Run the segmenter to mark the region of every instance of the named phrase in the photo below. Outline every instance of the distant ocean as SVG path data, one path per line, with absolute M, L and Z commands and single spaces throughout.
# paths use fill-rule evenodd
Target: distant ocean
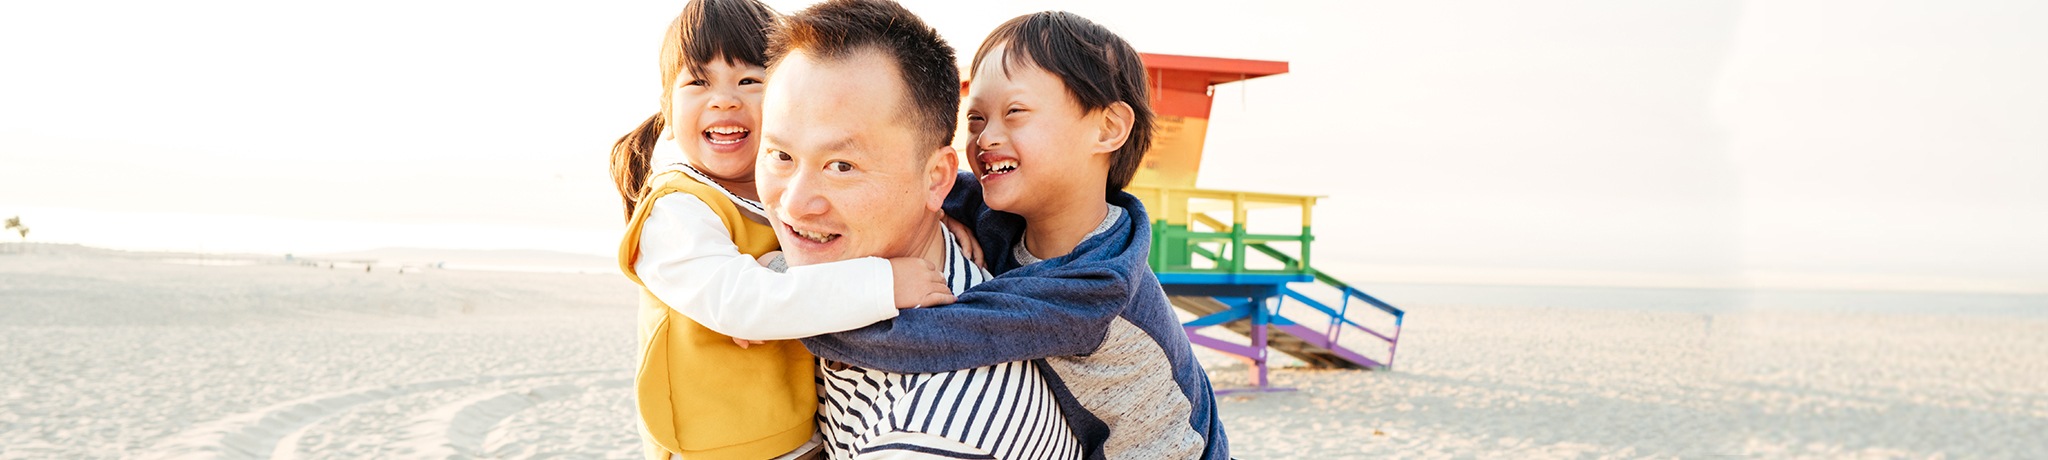
M 377 223 L 171 213 L 112 212 L 59 208 L 10 207 L 36 229 L 29 240 L 38 243 L 77 244 L 126 250 L 195 252 L 205 254 L 295 254 L 301 257 L 373 261 L 383 265 L 469 270 L 611 274 L 618 230 L 594 228 L 540 228 L 508 225 Z M 1437 305 L 1468 305 L 1531 308 L 1581 308 L 1718 313 L 1747 309 L 1852 311 L 1912 314 L 1955 314 L 2037 318 L 2048 316 L 2048 294 L 1905 291 L 1525 286 L 1396 283 L 1364 283 L 1356 286 L 1397 306 L 1413 309 Z M 218 264 L 225 262 L 204 260 L 181 263 Z
M 1702 313 L 1730 313 L 1745 310 L 1799 310 L 1901 314 L 1941 314 L 2035 318 L 2048 317 L 2048 294 L 2032 294 L 1895 291 L 1713 289 L 1684 289 L 1664 288 L 1506 286 L 1431 284 L 1368 284 L 1354 285 L 1381 299 L 1412 312 L 1434 305 L 1462 305 L 1496 307 L 1644 310 Z
M 73 244 L 124 250 L 188 252 L 222 254 L 323 254 L 370 250 L 374 248 L 436 248 L 472 250 L 532 249 L 610 258 L 614 254 L 620 232 L 612 221 L 580 226 L 542 226 L 495 223 L 403 223 L 162 212 L 130 212 L 48 207 L 0 206 L 0 217 L 20 215 L 33 229 L 29 242 Z

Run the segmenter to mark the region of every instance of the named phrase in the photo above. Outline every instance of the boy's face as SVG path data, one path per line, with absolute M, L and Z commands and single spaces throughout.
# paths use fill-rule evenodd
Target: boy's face
M 759 142 L 754 134 L 761 122 L 761 104 L 765 79 L 765 68 L 741 62 L 728 63 L 723 57 L 704 64 L 702 74 L 693 74 L 687 69 L 677 77 L 676 87 L 672 89 L 667 127 L 690 162 L 703 169 L 704 173 L 722 179 L 741 181 L 751 180 Z
M 924 135 L 913 126 L 914 115 L 907 110 L 906 89 L 892 58 L 874 51 L 859 51 L 840 59 L 818 60 L 800 50 L 785 57 L 775 71 L 764 101 L 763 148 L 757 168 L 757 186 L 788 261 L 793 265 L 815 264 L 867 256 L 896 257 L 917 255 L 921 249 L 913 242 L 930 240 L 916 232 L 938 232 L 938 210 L 951 187 L 957 162 L 950 147 L 925 146 Z
M 968 128 L 967 156 L 984 189 L 984 200 L 989 207 L 1029 217 L 1045 214 L 1039 211 L 1073 206 L 1070 200 L 1052 199 L 1065 192 L 1101 190 L 1108 173 L 1108 153 L 1096 152 L 1101 132 L 1099 118 L 1083 111 L 1058 77 L 1022 59 L 1016 60 L 1006 76 L 1002 66 L 1006 46 L 993 48 L 976 70 L 966 101 Z

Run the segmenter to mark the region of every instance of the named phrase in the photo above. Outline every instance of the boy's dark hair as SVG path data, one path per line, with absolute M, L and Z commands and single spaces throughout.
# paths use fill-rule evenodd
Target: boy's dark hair
M 978 72 L 985 57 L 997 46 L 1005 47 L 1002 68 L 1006 75 L 1015 64 L 1035 66 L 1057 77 L 1085 111 L 1104 109 L 1119 101 L 1128 104 L 1133 112 L 1131 131 L 1122 147 L 1114 151 L 1105 191 L 1112 193 L 1120 191 L 1130 183 L 1151 145 L 1154 127 L 1154 114 L 1150 107 L 1147 75 L 1139 54 L 1128 42 L 1101 25 L 1075 14 L 1062 11 L 1046 11 L 1012 18 L 992 31 L 977 51 L 970 68 Z
M 703 67 L 715 59 L 722 59 L 728 64 L 743 63 L 766 67 L 765 43 L 768 30 L 773 24 L 777 15 L 773 10 L 756 0 L 692 0 L 685 5 L 682 13 L 670 23 L 665 34 L 658 63 L 661 73 L 661 110 L 615 142 L 611 157 L 611 174 L 624 201 L 626 217 L 630 218 L 644 190 L 646 180 L 652 169 L 651 156 L 671 110 L 671 95 L 677 81 L 686 69 L 692 75 L 704 74 Z
M 800 51 L 820 59 L 838 59 L 870 49 L 883 53 L 896 62 L 909 98 L 905 107 L 910 111 L 932 147 L 951 145 L 957 127 L 961 88 L 954 50 L 937 32 L 912 13 L 892 0 L 828 0 L 785 17 L 768 38 L 768 59 L 771 70 L 792 52 Z

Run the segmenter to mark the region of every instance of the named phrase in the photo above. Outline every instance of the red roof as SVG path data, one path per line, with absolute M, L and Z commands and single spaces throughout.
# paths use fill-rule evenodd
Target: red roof
M 1148 71 L 1184 71 L 1205 73 L 1207 82 L 1212 85 L 1240 81 L 1246 79 L 1288 73 L 1288 62 L 1162 54 L 1148 53 L 1139 53 Z

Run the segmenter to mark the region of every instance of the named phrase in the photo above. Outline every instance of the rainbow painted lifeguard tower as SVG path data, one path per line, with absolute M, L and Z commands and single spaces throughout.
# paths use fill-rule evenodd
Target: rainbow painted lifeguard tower
M 1215 86 L 1288 72 L 1287 62 L 1198 57 L 1143 53 L 1142 57 L 1149 76 L 1152 106 L 1158 117 L 1154 143 L 1128 190 L 1143 201 L 1154 222 L 1150 263 L 1174 305 L 1198 316 L 1184 325 L 1192 342 L 1249 360 L 1256 371 L 1251 391 L 1286 390 L 1272 387 L 1267 380 L 1269 350 L 1278 350 L 1317 368 L 1390 369 L 1397 347 L 1404 311 L 1311 267 L 1312 216 L 1317 196 L 1201 189 L 1196 184 Z M 1249 344 L 1201 334 L 1204 329 L 1220 327 L 1249 338 Z

